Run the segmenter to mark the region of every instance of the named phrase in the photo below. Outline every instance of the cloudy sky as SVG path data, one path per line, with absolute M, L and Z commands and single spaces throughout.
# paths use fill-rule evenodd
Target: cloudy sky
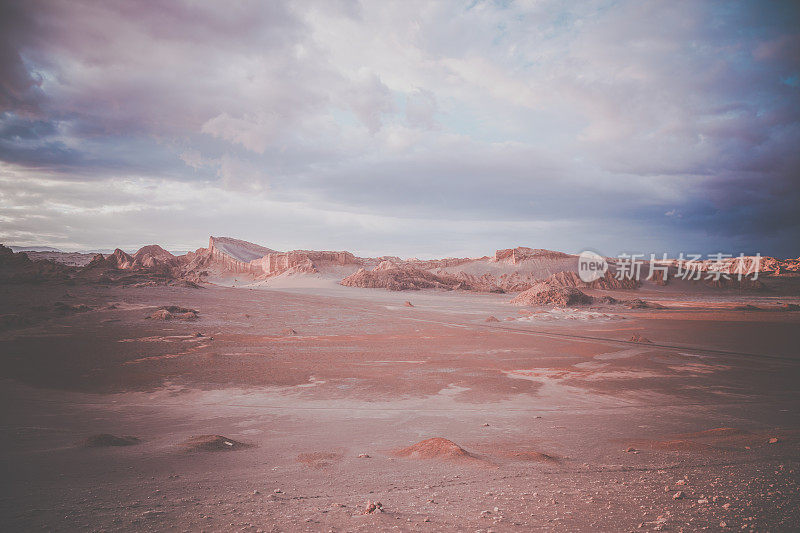
M 498 248 L 523 245 L 568 251 L 746 253 L 798 257 L 800 250 L 800 8 L 797 3 L 589 1 L 461 2 L 396 1 L 201 2 L 27 1 L 0 3 L 0 242 L 17 245 L 49 244 L 66 250 L 139 246 L 155 242 L 175 251 L 204 247 L 209 234 L 239 237 L 278 249 L 347 249 L 364 255 L 393 254 L 407 256 L 484 255 Z

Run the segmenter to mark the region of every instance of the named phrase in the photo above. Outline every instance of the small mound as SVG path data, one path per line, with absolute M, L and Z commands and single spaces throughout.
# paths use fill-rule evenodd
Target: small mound
M 96 434 L 85 439 L 81 444 L 85 447 L 109 447 L 128 446 L 135 445 L 140 443 L 140 439 L 132 436 L 117 436 L 110 434 Z
M 652 341 L 638 333 L 636 333 L 628 339 L 628 342 L 634 342 L 639 343 L 652 344 Z
M 746 304 L 742 305 L 738 305 L 733 308 L 735 310 L 760 310 L 762 309 L 758 307 L 750 304 Z
M 660 304 L 639 299 L 632 299 L 634 300 L 621 301 L 622 304 L 629 309 L 664 309 L 665 307 Z
M 285 328 L 281 331 L 281 335 L 287 336 L 291 336 L 298 335 L 297 331 L 289 327 Z
M 312 468 L 319 469 L 332 466 L 333 462 L 338 460 L 341 458 L 341 454 L 329 452 L 314 452 L 312 453 L 304 453 L 298 454 L 296 460 L 300 463 Z
M 160 306 L 157 310 L 147 317 L 147 319 L 168 320 L 176 319 L 185 320 L 197 320 L 199 311 L 193 309 L 176 306 Z
M 414 307 L 414 305 L 409 301 L 405 301 L 404 306 L 409 307 Z
M 447 439 L 439 437 L 435 437 L 421 441 L 411 446 L 397 450 L 395 455 L 412 459 L 459 461 L 481 461 L 479 459 L 453 442 Z
M 198 314 L 199 312 L 194 309 L 187 308 L 171 305 L 173 306 L 162 306 L 157 309 L 161 310 L 165 310 L 173 314 L 178 314 L 193 313 Z
M 219 435 L 199 435 L 201 436 L 192 437 L 182 443 L 182 446 L 188 451 L 195 451 L 218 452 L 236 450 L 251 447 L 252 445 L 236 441 L 232 439 Z
M 501 322 L 494 316 L 490 316 L 485 319 L 485 322 L 489 323 L 492 322 Z

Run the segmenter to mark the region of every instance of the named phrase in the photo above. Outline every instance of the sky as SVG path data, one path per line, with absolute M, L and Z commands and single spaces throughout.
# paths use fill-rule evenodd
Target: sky
M 0 5 L 0 241 L 8 245 L 49 245 L 60 249 L 135 248 L 154 242 L 174 251 L 205 247 L 209 235 L 237 237 L 279 250 L 306 249 L 350 250 L 358 254 L 412 257 L 479 256 L 518 245 L 574 252 L 590 249 L 604 253 L 745 253 L 797 258 L 800 246 L 800 4 L 789 2 L 496 1 L 440 2 L 421 1 L 169 2 L 4 0 Z

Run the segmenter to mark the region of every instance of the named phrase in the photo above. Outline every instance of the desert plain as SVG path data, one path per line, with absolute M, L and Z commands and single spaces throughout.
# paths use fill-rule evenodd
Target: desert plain
M 792 531 L 800 528 L 800 386 L 800 293 L 791 264 L 763 274 L 757 287 L 647 282 L 630 287 L 580 286 L 591 302 L 515 305 L 510 302 L 525 287 L 546 281 L 561 290 L 554 273 L 568 271 L 571 258 L 523 248 L 474 261 L 443 260 L 437 264 L 305 254 L 301 263 L 271 250 L 212 238 L 209 246 L 179 260 L 159 248 L 136 256 L 118 254 L 59 264 L 57 254 L 31 261 L 9 252 L 4 255 L 0 339 L 3 493 L 0 502 L 4 530 L 101 531 Z M 446 286 L 460 267 L 458 286 Z

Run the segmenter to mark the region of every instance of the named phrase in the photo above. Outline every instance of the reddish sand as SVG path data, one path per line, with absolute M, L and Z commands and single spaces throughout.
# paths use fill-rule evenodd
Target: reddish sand
M 523 317 L 507 295 L 418 290 L 407 308 L 408 294 L 330 285 L 279 291 L 216 287 L 107 285 L 46 282 L 1 285 L 0 315 L 15 315 L 0 333 L 0 358 L 4 492 L 0 504 L 7 530 L 378 531 L 398 529 L 412 531 L 600 531 L 721 529 L 787 531 L 800 529 L 798 409 L 800 314 L 785 305 L 800 301 L 786 293 L 682 292 L 675 285 L 641 289 L 618 300 L 640 299 L 667 307 L 634 309 L 599 301 L 604 291 L 586 289 L 596 302 L 580 309 L 530 308 Z M 156 308 L 170 306 L 197 310 L 197 320 L 144 320 Z M 104 434 L 101 443 L 135 434 L 137 445 L 85 447 L 83 438 Z M 362 515 L 370 502 L 382 502 L 381 510 Z M 492 265 L 528 260 L 511 254 Z M 629 341 L 636 334 L 652 340 L 652 345 Z M 301 333 L 286 336 L 287 326 Z

